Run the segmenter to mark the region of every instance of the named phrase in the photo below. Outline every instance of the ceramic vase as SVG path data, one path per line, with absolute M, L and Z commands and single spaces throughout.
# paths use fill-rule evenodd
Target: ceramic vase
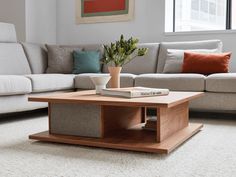
M 111 77 L 109 76 L 92 76 L 90 77 L 95 86 L 96 92 L 96 94 L 100 94 L 103 88 L 104 89 L 105 89 L 107 84 L 109 81 Z
M 123 67 L 108 67 L 109 72 L 111 77 L 110 83 L 108 84 L 110 84 L 110 88 L 120 88 L 120 75 L 122 68 Z

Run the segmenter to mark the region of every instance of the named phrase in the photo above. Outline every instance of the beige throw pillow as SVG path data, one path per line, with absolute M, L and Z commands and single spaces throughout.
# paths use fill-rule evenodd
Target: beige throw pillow
M 181 73 L 182 69 L 183 62 L 184 56 L 184 52 L 188 52 L 186 51 L 193 52 L 206 54 L 209 53 L 219 53 L 219 50 L 217 49 L 202 49 L 186 50 L 168 49 L 167 52 L 167 56 L 164 68 L 163 73 Z
M 48 52 L 48 67 L 46 72 L 49 73 L 58 73 L 67 74 L 71 74 L 73 70 L 73 51 L 79 51 L 83 50 L 79 47 L 77 46 L 69 46 L 51 45 L 46 45 Z

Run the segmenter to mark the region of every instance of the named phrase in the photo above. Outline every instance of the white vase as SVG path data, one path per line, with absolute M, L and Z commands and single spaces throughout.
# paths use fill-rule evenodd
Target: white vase
M 96 94 L 100 94 L 103 88 L 104 89 L 105 89 L 107 84 L 111 78 L 111 76 L 92 76 L 90 77 L 95 86 L 96 92 Z

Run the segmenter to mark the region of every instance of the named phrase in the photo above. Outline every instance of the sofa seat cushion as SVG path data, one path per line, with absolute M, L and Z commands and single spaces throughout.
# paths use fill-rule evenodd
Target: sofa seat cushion
M 75 88 L 80 89 L 94 89 L 95 87 L 93 83 L 90 78 L 90 76 L 109 75 L 110 74 L 100 73 L 99 74 L 93 73 L 88 73 L 84 74 L 80 74 L 75 77 Z M 121 87 L 133 87 L 134 85 L 134 80 L 136 76 L 137 75 L 122 73 L 121 76 Z
M 25 76 L 27 77 L 31 80 L 32 84 L 32 92 L 34 93 L 45 92 L 54 91 L 65 90 L 74 89 L 74 76 L 76 75 L 68 74 L 35 74 L 33 75 L 29 75 Z
M 205 76 L 200 74 L 144 74 L 136 77 L 135 82 L 135 86 L 139 86 L 157 88 L 167 88 L 174 91 L 204 91 L 205 89 Z
M 209 75 L 206 79 L 206 91 L 211 92 L 231 93 L 235 93 L 236 91 L 236 73 L 223 73 L 219 74 L 215 74 Z
M 5 96 L 16 95 L 27 94 L 32 92 L 32 88 L 31 81 L 27 78 L 23 76 L 7 75 L 1 75 L 0 78 L 0 96 Z

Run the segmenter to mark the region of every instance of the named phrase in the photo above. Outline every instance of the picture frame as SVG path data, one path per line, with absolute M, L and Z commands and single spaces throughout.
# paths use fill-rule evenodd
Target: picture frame
M 135 0 L 76 0 L 76 23 L 79 24 L 100 23 L 116 22 L 125 21 L 129 21 L 133 19 L 134 17 Z

